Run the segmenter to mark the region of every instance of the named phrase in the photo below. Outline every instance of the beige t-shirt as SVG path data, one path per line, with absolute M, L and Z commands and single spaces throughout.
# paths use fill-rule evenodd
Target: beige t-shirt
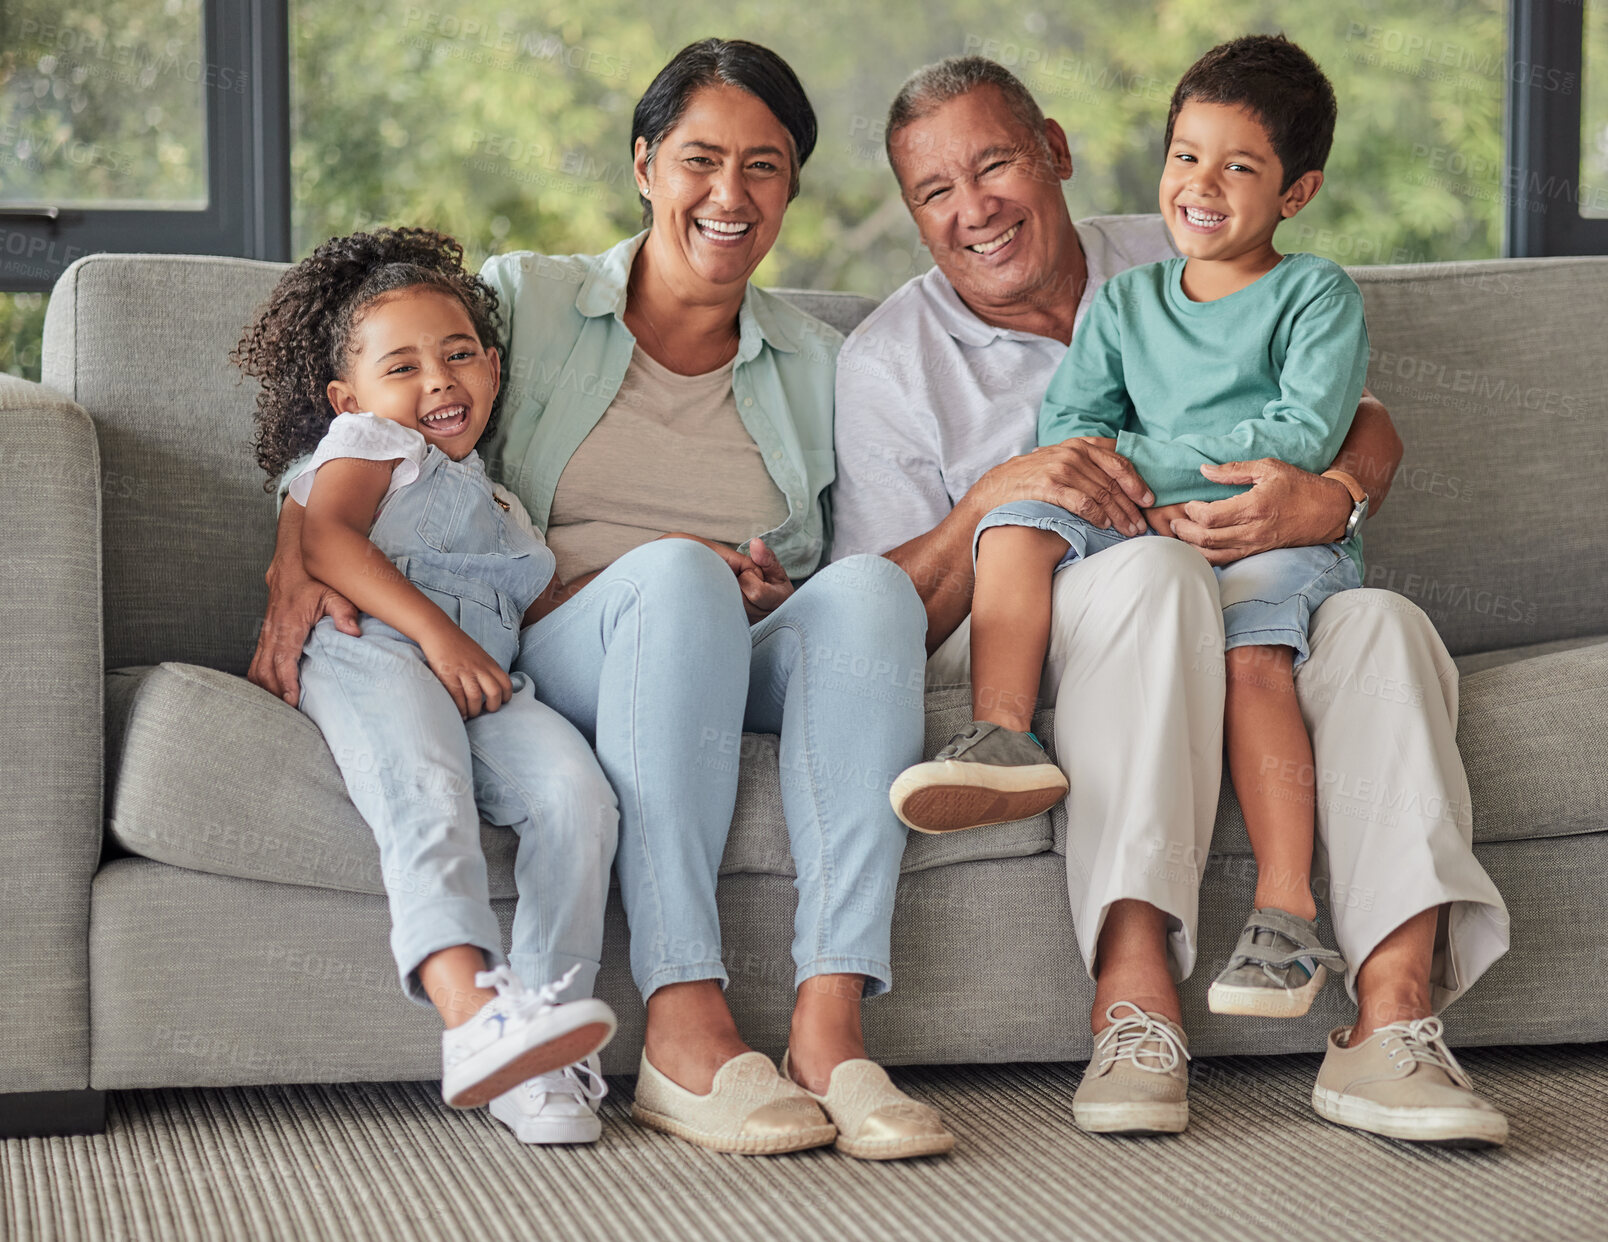
M 557 559 L 557 574 L 565 583 L 605 566 L 629 550 L 676 530 L 735 546 L 780 526 L 788 516 L 787 500 L 768 472 L 758 448 L 739 417 L 732 387 L 733 362 L 695 377 L 678 375 L 652 359 L 637 345 L 616 397 L 566 465 L 555 488 L 546 539 Z

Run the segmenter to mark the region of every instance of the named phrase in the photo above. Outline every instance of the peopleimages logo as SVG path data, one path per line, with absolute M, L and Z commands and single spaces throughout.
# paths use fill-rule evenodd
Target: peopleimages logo
M 1428 359 L 1370 348 L 1371 372 L 1376 375 L 1391 375 L 1416 385 L 1421 395 L 1427 391 L 1464 396 L 1489 405 L 1506 405 L 1571 420 L 1580 418 L 1579 397 L 1575 394 L 1537 385 L 1525 385 L 1513 380 L 1465 368 L 1456 368 Z

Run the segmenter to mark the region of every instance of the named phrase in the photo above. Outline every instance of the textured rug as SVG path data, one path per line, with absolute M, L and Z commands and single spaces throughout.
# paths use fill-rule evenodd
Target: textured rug
M 560 1239 L 960 1239 L 983 1242 L 1044 1238 L 1142 1239 L 1558 1239 L 1608 1236 L 1608 1045 L 1470 1051 L 1461 1059 L 1480 1087 L 1511 1119 L 1510 1145 L 1483 1153 L 1415 1148 L 1329 1126 L 1307 1104 L 1317 1057 L 1225 1059 L 1195 1063 L 1189 1131 L 1179 1137 L 1132 1140 L 1085 1137 L 1069 1121 L 1080 1065 L 1029 1065 L 896 1071 L 900 1084 L 942 1108 L 961 1140 L 951 1157 L 898 1164 L 864 1164 L 823 1151 L 769 1159 L 714 1155 L 634 1127 L 628 1119 L 631 1079 L 613 1081 L 601 1144 L 587 1148 L 524 1148 L 486 1112 L 454 1113 L 442 1106 L 434 1083 L 416 1083 L 125 1092 L 111 1096 L 107 1134 L 90 1138 L 0 1141 L 0 1237 L 9 1241 L 175 1240 Z

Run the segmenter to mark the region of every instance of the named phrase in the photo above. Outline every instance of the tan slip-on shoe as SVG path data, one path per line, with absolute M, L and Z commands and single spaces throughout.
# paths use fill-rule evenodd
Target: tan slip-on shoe
M 776 1067 L 764 1054 L 753 1050 L 727 1061 L 716 1073 L 709 1094 L 699 1095 L 679 1086 L 652 1066 L 643 1052 L 631 1116 L 641 1125 L 673 1135 L 710 1150 L 745 1155 L 781 1154 L 831 1144 L 838 1132 L 808 1093 L 779 1074 Z
M 1471 1082 L 1442 1040 L 1444 1026 L 1437 1016 L 1388 1024 L 1351 1046 L 1341 1041 L 1349 1035 L 1349 1027 L 1332 1030 L 1312 1095 L 1313 1108 L 1328 1121 L 1392 1138 L 1460 1147 L 1484 1147 L 1505 1143 L 1508 1128 L 1505 1115 L 1475 1093 Z
M 1182 1132 L 1188 1124 L 1188 1063 L 1187 1038 L 1180 1027 L 1162 1015 L 1145 1011 L 1131 1002 L 1119 1001 L 1109 1006 L 1105 1016 L 1111 1024 L 1098 1037 L 1094 1054 L 1074 1095 L 1073 1108 L 1075 1124 L 1087 1132 L 1136 1135 Z
M 833 1069 L 825 1096 L 809 1093 L 838 1129 L 834 1148 L 850 1156 L 870 1160 L 887 1160 L 947 1154 L 957 1142 L 936 1110 L 899 1090 L 882 1068 L 866 1058 L 842 1062 Z M 791 1082 L 790 1053 L 784 1053 L 781 1071 Z

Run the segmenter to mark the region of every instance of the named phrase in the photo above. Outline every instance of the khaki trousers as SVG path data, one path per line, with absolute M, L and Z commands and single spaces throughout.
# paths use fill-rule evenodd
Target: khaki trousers
M 1055 753 L 1070 782 L 1066 860 L 1071 910 L 1086 969 L 1091 967 L 1106 912 L 1117 899 L 1145 900 L 1169 916 L 1169 960 L 1176 979 L 1186 978 L 1196 965 L 1198 890 L 1209 853 L 1223 770 L 1223 629 L 1215 577 L 1198 551 L 1173 539 L 1137 539 L 1066 567 L 1055 575 L 1051 637 L 1040 702 L 1055 709 Z M 1315 882 L 1321 879 L 1353 998 L 1357 970 L 1385 936 L 1416 913 L 1447 903 L 1432 970 L 1431 1001 L 1437 1012 L 1457 998 L 1508 948 L 1508 916 L 1501 897 L 1472 852 L 1472 815 L 1467 781 L 1455 743 L 1458 672 L 1426 615 L 1403 596 L 1362 588 L 1331 597 L 1313 616 L 1310 657 L 1295 674 L 1296 693 L 1313 743 L 1314 771 L 1300 775 L 1314 787 L 1316 810 Z M 969 619 L 929 658 L 927 688 L 969 684 Z

